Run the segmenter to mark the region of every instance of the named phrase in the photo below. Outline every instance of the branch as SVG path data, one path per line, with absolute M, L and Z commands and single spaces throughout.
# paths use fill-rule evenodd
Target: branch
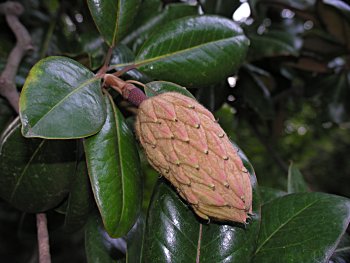
M 39 251 L 39 263 L 49 263 L 51 262 L 49 244 L 49 236 L 47 226 L 47 221 L 45 213 L 39 213 L 36 215 L 37 223 L 37 235 Z
M 17 41 L 15 47 L 11 51 L 8 58 L 7 63 L 3 71 L 0 76 L 0 95 L 6 98 L 17 113 L 19 112 L 19 107 L 18 103 L 19 99 L 19 95 L 16 88 L 15 79 L 18 69 L 20 63 L 23 57 L 27 51 L 33 49 L 31 37 L 27 30 L 19 20 L 19 16 L 23 13 L 24 9 L 21 4 L 16 2 L 9 1 L 4 3 L 0 4 L 0 14 L 4 14 L 6 18 L 7 23 L 15 35 Z

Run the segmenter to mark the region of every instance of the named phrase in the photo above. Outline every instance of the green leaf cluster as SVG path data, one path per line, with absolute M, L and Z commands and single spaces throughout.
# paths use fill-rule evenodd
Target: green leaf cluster
M 334 122 L 341 124 L 347 123 L 348 114 L 349 76 L 346 53 L 349 49 L 349 7 L 344 1 L 249 1 L 254 20 L 238 23 L 232 20 L 232 14 L 241 5 L 240 1 L 184 1 L 166 4 L 159 0 L 101 0 L 68 4 L 76 11 L 75 15 L 57 1 L 35 1 L 47 14 L 32 13 L 24 21 L 35 27 L 35 23 L 46 23 L 44 27 L 31 32 L 39 50 L 24 61 L 19 72 L 17 83 L 21 87 L 19 118 L 15 118 L 6 101 L 0 98 L 0 168 L 0 222 L 7 226 L 6 215 L 12 215 L 15 222 L 19 221 L 20 213 L 32 219 L 34 213 L 44 212 L 48 215 L 51 238 L 56 240 L 55 233 L 75 235 L 85 242 L 84 251 L 87 262 L 202 262 L 262 263 L 291 262 L 340 262 L 349 258 L 349 237 L 346 232 L 350 219 L 350 202 L 347 198 L 320 192 L 309 192 L 312 188 L 294 163 L 289 166 L 279 162 L 286 175 L 283 190 L 259 185 L 252 165 L 242 150 L 238 153 L 249 172 L 253 189 L 253 215 L 246 225 L 230 222 L 205 222 L 197 216 L 164 178 L 160 178 L 150 167 L 134 136 L 134 115 L 138 110 L 104 82 L 104 74 L 120 74 L 122 80 L 140 86 L 149 98 L 164 92 L 178 92 L 197 100 L 219 116 L 219 122 L 233 141 L 241 143 L 236 131 L 248 124 L 269 150 L 274 148 L 263 137 L 283 119 L 280 110 L 284 105 L 285 94 L 301 86 L 300 82 L 310 84 L 307 92 L 309 97 L 327 101 L 326 111 Z M 312 17 L 315 28 L 308 29 L 304 16 L 311 13 L 316 15 Z M 3 65 L 2 54 L 8 54 L 8 42 L 0 45 L 0 65 Z M 273 154 L 259 156 L 261 164 L 280 157 Z M 291 15 L 288 10 L 297 18 L 284 21 L 281 17 Z M 330 97 L 326 89 L 333 86 L 335 90 Z M 28 9 L 37 10 L 31 3 L 26 3 Z M 319 83 L 323 84 L 322 91 L 315 91 Z M 281 5 L 291 8 L 281 13 Z M 315 82 L 311 74 L 320 74 Z M 323 44 L 322 48 L 313 44 L 318 41 Z M 20 259 L 29 256 L 24 252 Z M 262 178 L 272 175 L 266 172 Z M 28 250 L 34 247 L 22 245 Z M 244 118 L 245 124 L 237 123 Z

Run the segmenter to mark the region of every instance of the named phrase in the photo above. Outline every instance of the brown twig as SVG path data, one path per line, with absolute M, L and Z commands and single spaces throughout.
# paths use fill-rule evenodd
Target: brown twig
M 36 215 L 37 225 L 37 234 L 39 253 L 39 263 L 50 263 L 51 261 L 49 245 L 49 236 L 47 226 L 47 221 L 45 213 L 39 213 Z
M 4 14 L 6 18 L 7 23 L 15 35 L 17 41 L 15 47 L 11 51 L 7 60 L 7 63 L 3 71 L 0 76 L 0 95 L 6 98 L 17 113 L 19 112 L 19 107 L 18 103 L 19 99 L 19 95 L 16 88 L 15 79 L 18 69 L 20 63 L 22 59 L 27 51 L 33 49 L 31 37 L 27 30 L 19 20 L 19 16 L 23 13 L 24 9 L 21 4 L 16 2 L 9 1 L 4 3 L 0 4 L 0 14 Z

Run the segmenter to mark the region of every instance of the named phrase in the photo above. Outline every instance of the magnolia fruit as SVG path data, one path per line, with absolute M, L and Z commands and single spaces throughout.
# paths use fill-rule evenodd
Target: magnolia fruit
M 140 103 L 136 120 L 136 130 L 137 136 L 145 151 L 150 164 L 160 173 L 171 182 L 181 196 L 190 203 L 197 215 L 205 219 L 213 218 L 217 220 L 238 222 L 245 223 L 252 210 L 252 189 L 249 174 L 237 153 L 237 149 L 232 145 L 229 139 L 212 114 L 195 100 L 175 92 L 167 92 L 144 100 Z

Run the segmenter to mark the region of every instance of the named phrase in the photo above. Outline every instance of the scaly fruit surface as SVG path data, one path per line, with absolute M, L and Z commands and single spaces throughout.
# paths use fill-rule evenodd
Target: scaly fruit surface
M 213 218 L 219 220 L 246 223 L 248 216 L 252 211 L 252 189 L 249 174 L 228 137 L 210 112 L 196 101 L 179 93 L 168 92 L 146 99 L 140 104 L 136 121 L 136 132 L 139 140 L 145 150 L 148 159 L 152 166 L 172 183 L 182 197 L 190 203 L 197 215 L 205 219 Z

